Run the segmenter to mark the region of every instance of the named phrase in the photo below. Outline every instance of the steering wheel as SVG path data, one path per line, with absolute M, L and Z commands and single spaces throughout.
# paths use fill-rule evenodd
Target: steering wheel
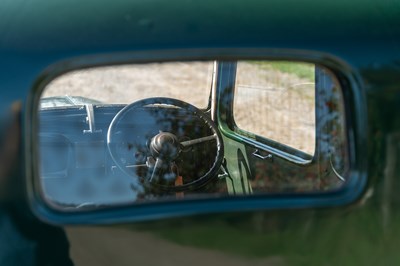
M 138 178 L 142 184 L 165 191 L 178 192 L 199 188 L 209 182 L 219 171 L 223 158 L 223 145 L 222 138 L 214 122 L 202 111 L 196 107 L 186 102 L 171 98 L 156 97 L 140 100 L 128 105 L 119 111 L 110 124 L 107 135 L 107 145 L 111 156 L 117 167 L 127 175 Z M 183 182 L 177 185 L 175 181 L 179 174 L 179 169 L 182 164 L 190 167 L 189 176 L 183 176 Z M 207 152 L 200 153 L 200 157 L 206 156 L 208 158 L 191 158 L 191 151 L 195 146 L 197 150 L 211 151 L 212 155 Z M 198 167 L 204 161 L 210 161 Z M 200 149 L 199 145 L 207 145 Z

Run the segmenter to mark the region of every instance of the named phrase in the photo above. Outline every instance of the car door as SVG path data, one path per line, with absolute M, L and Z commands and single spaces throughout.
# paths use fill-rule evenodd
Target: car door
M 67 233 L 71 249 L 70 253 L 76 265 L 307 265 L 399 265 L 399 165 L 400 116 L 399 77 L 399 9 L 396 1 L 241 1 L 118 1 L 1 1 L 0 6 L 0 69 L 1 107 L 0 126 L 5 134 L 1 136 L 1 150 L 3 168 L 0 178 L 11 177 L 19 184 L 16 190 L 9 190 L 17 199 L 2 210 L 9 211 L 20 205 L 28 207 L 21 209 L 29 215 L 5 221 L 14 225 L 19 236 L 29 240 L 29 248 L 38 247 L 42 257 L 51 257 L 49 246 L 67 248 L 54 241 L 44 243 L 44 236 L 53 234 L 51 230 L 32 231 L 31 217 L 63 228 Z M 40 184 L 37 138 L 38 132 L 37 120 L 38 104 L 44 85 L 65 72 L 96 66 L 165 61 L 211 60 L 233 60 L 220 65 L 218 86 L 217 121 L 228 149 L 224 166 L 229 174 L 224 180 L 235 197 L 213 195 L 203 198 L 117 206 L 108 209 L 60 211 L 44 199 Z M 320 82 L 325 81 L 315 69 L 316 94 L 315 117 L 315 144 L 309 153 L 290 143 L 276 140 L 269 135 L 255 134 L 257 124 L 252 128 L 239 127 L 234 106 L 229 105 L 229 99 L 238 98 L 235 91 L 238 68 L 236 62 L 244 59 L 304 61 L 326 66 L 341 82 L 344 107 L 337 108 L 333 97 L 319 91 Z M 346 113 L 344 127 L 331 118 L 335 116 L 331 109 Z M 324 136 L 325 131 L 340 136 L 345 132 L 345 142 Z M 314 164 L 317 175 L 307 180 L 305 172 Z M 3 238 L 8 246 L 14 247 L 13 238 Z M 17 253 L 11 250 L 13 256 L 25 257 L 29 252 Z M 257 191 L 258 187 L 266 193 L 242 196 Z M 324 173 L 328 175 L 328 186 L 323 185 Z M 351 163 L 342 163 L 347 153 Z M 319 124 L 317 119 L 327 119 L 327 123 Z M 10 254 L 2 254 L 7 260 Z
M 250 194 L 256 192 L 274 193 L 279 192 L 301 192 L 326 190 L 341 186 L 345 180 L 342 176 L 348 163 L 348 155 L 346 150 L 345 115 L 342 90 L 339 83 L 332 72 L 321 66 L 299 62 L 277 61 L 240 61 L 238 62 L 220 62 L 218 70 L 218 123 L 224 135 L 226 166 L 231 175 L 227 180 L 228 187 L 233 194 Z M 336 171 L 334 165 L 341 168 L 341 175 Z

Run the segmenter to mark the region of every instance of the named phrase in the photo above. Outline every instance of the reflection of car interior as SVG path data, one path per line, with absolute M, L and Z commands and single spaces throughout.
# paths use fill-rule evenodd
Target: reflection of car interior
M 163 98 L 152 98 L 126 106 L 116 105 L 89 104 L 72 107 L 59 107 L 43 109 L 40 113 L 40 139 L 41 171 L 47 196 L 59 203 L 74 204 L 70 201 L 86 202 L 97 202 L 100 196 L 93 190 L 102 190 L 101 200 L 108 203 L 134 201 L 142 192 L 150 193 L 165 194 L 181 191 L 195 191 L 200 188 L 204 191 L 215 191 L 217 185 L 208 183 L 219 173 L 223 155 L 222 137 L 214 124 L 204 112 L 191 105 L 178 100 Z M 109 183 L 106 179 L 114 179 L 114 184 Z M 76 192 L 80 192 L 75 197 L 70 194 Z
M 61 97 L 43 98 L 39 115 L 40 126 L 39 147 L 43 185 L 47 198 L 61 206 L 76 206 L 127 203 L 143 199 L 151 199 L 159 197 L 185 197 L 200 193 L 247 194 L 262 192 L 309 192 L 333 189 L 345 182 L 345 170 L 347 166 L 347 155 L 344 132 L 344 113 L 340 87 L 331 74 L 321 68 L 315 70 L 315 84 L 311 94 L 316 100 L 315 107 L 316 119 L 312 142 L 316 147 L 313 155 L 264 136 L 239 128 L 235 122 L 237 112 L 233 104 L 245 96 L 235 95 L 235 87 L 237 66 L 236 62 L 221 62 L 216 65 L 216 82 L 210 88 L 208 108 L 200 109 L 184 101 L 172 98 L 148 97 L 130 104 L 105 104 L 83 97 Z M 250 98 L 259 100 L 266 90 L 256 88 Z M 253 102 L 245 102 L 250 107 Z
M 192 190 L 202 186 L 215 176 L 221 164 L 223 156 L 223 149 L 222 138 L 214 122 L 201 110 L 185 102 L 170 98 L 148 98 L 134 103 L 127 106 L 118 113 L 110 124 L 107 137 L 107 141 L 110 154 L 117 166 L 129 176 L 139 176 L 142 184 L 146 184 L 154 189 L 158 188 L 166 192 Z M 177 181 L 178 177 L 183 180 Z

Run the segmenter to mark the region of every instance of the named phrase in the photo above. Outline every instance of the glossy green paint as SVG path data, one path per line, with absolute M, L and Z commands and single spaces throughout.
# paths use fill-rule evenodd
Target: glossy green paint
M 341 65 L 343 72 L 354 74 L 360 89 L 355 101 L 365 102 L 367 112 L 354 117 L 366 123 L 367 132 L 355 131 L 358 141 L 364 143 L 363 155 L 368 159 L 368 185 L 362 197 L 354 204 L 335 208 L 233 213 L 181 218 L 128 226 L 130 230 L 149 231 L 170 241 L 189 246 L 225 252 L 231 257 L 248 260 L 250 265 L 260 258 L 279 258 L 270 264 L 327 265 L 399 265 L 400 257 L 397 247 L 400 243 L 400 213 L 398 209 L 400 201 L 397 191 L 400 186 L 399 152 L 400 124 L 400 1 L 170 1 L 29 1 L 5 0 L 0 3 L 0 127 L 3 132 L 8 126 L 9 110 L 12 103 L 20 100 L 23 104 L 25 117 L 29 117 L 30 107 L 28 98 L 40 74 L 57 62 L 63 62 L 66 67 L 73 65 L 69 60 L 83 55 L 94 56 L 84 64 L 104 63 L 110 60 L 121 61 L 131 52 L 142 53 L 144 58 L 152 56 L 152 51 L 171 51 L 169 58 L 228 58 L 233 56 L 246 57 L 245 48 L 264 49 L 263 56 L 273 56 L 277 49 L 296 52 L 311 61 L 316 60 L 330 66 Z M 113 257 L 116 265 L 125 249 L 118 247 L 116 239 L 97 243 L 102 247 L 96 251 Z M 148 257 L 155 257 L 164 248 L 160 246 L 149 251 Z M 128 250 L 124 256 L 131 256 L 132 265 L 138 257 L 134 250 Z M 18 162 L 23 162 L 28 151 L 22 146 Z M 98 60 L 96 55 L 118 53 L 117 59 L 111 55 Z M 18 177 L 24 177 L 25 166 L 21 163 Z M 171 254 L 163 260 L 170 261 L 181 254 Z M 71 237 L 71 246 L 79 245 L 79 240 Z M 112 232 L 120 227 L 110 227 L 101 230 Z

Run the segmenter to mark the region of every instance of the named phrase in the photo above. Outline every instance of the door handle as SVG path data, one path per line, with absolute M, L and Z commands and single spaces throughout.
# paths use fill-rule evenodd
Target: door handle
M 272 161 L 273 157 L 272 154 L 265 155 L 265 156 L 260 154 L 258 149 L 257 149 L 251 154 L 254 156 L 258 158 L 263 160 L 268 159 Z

